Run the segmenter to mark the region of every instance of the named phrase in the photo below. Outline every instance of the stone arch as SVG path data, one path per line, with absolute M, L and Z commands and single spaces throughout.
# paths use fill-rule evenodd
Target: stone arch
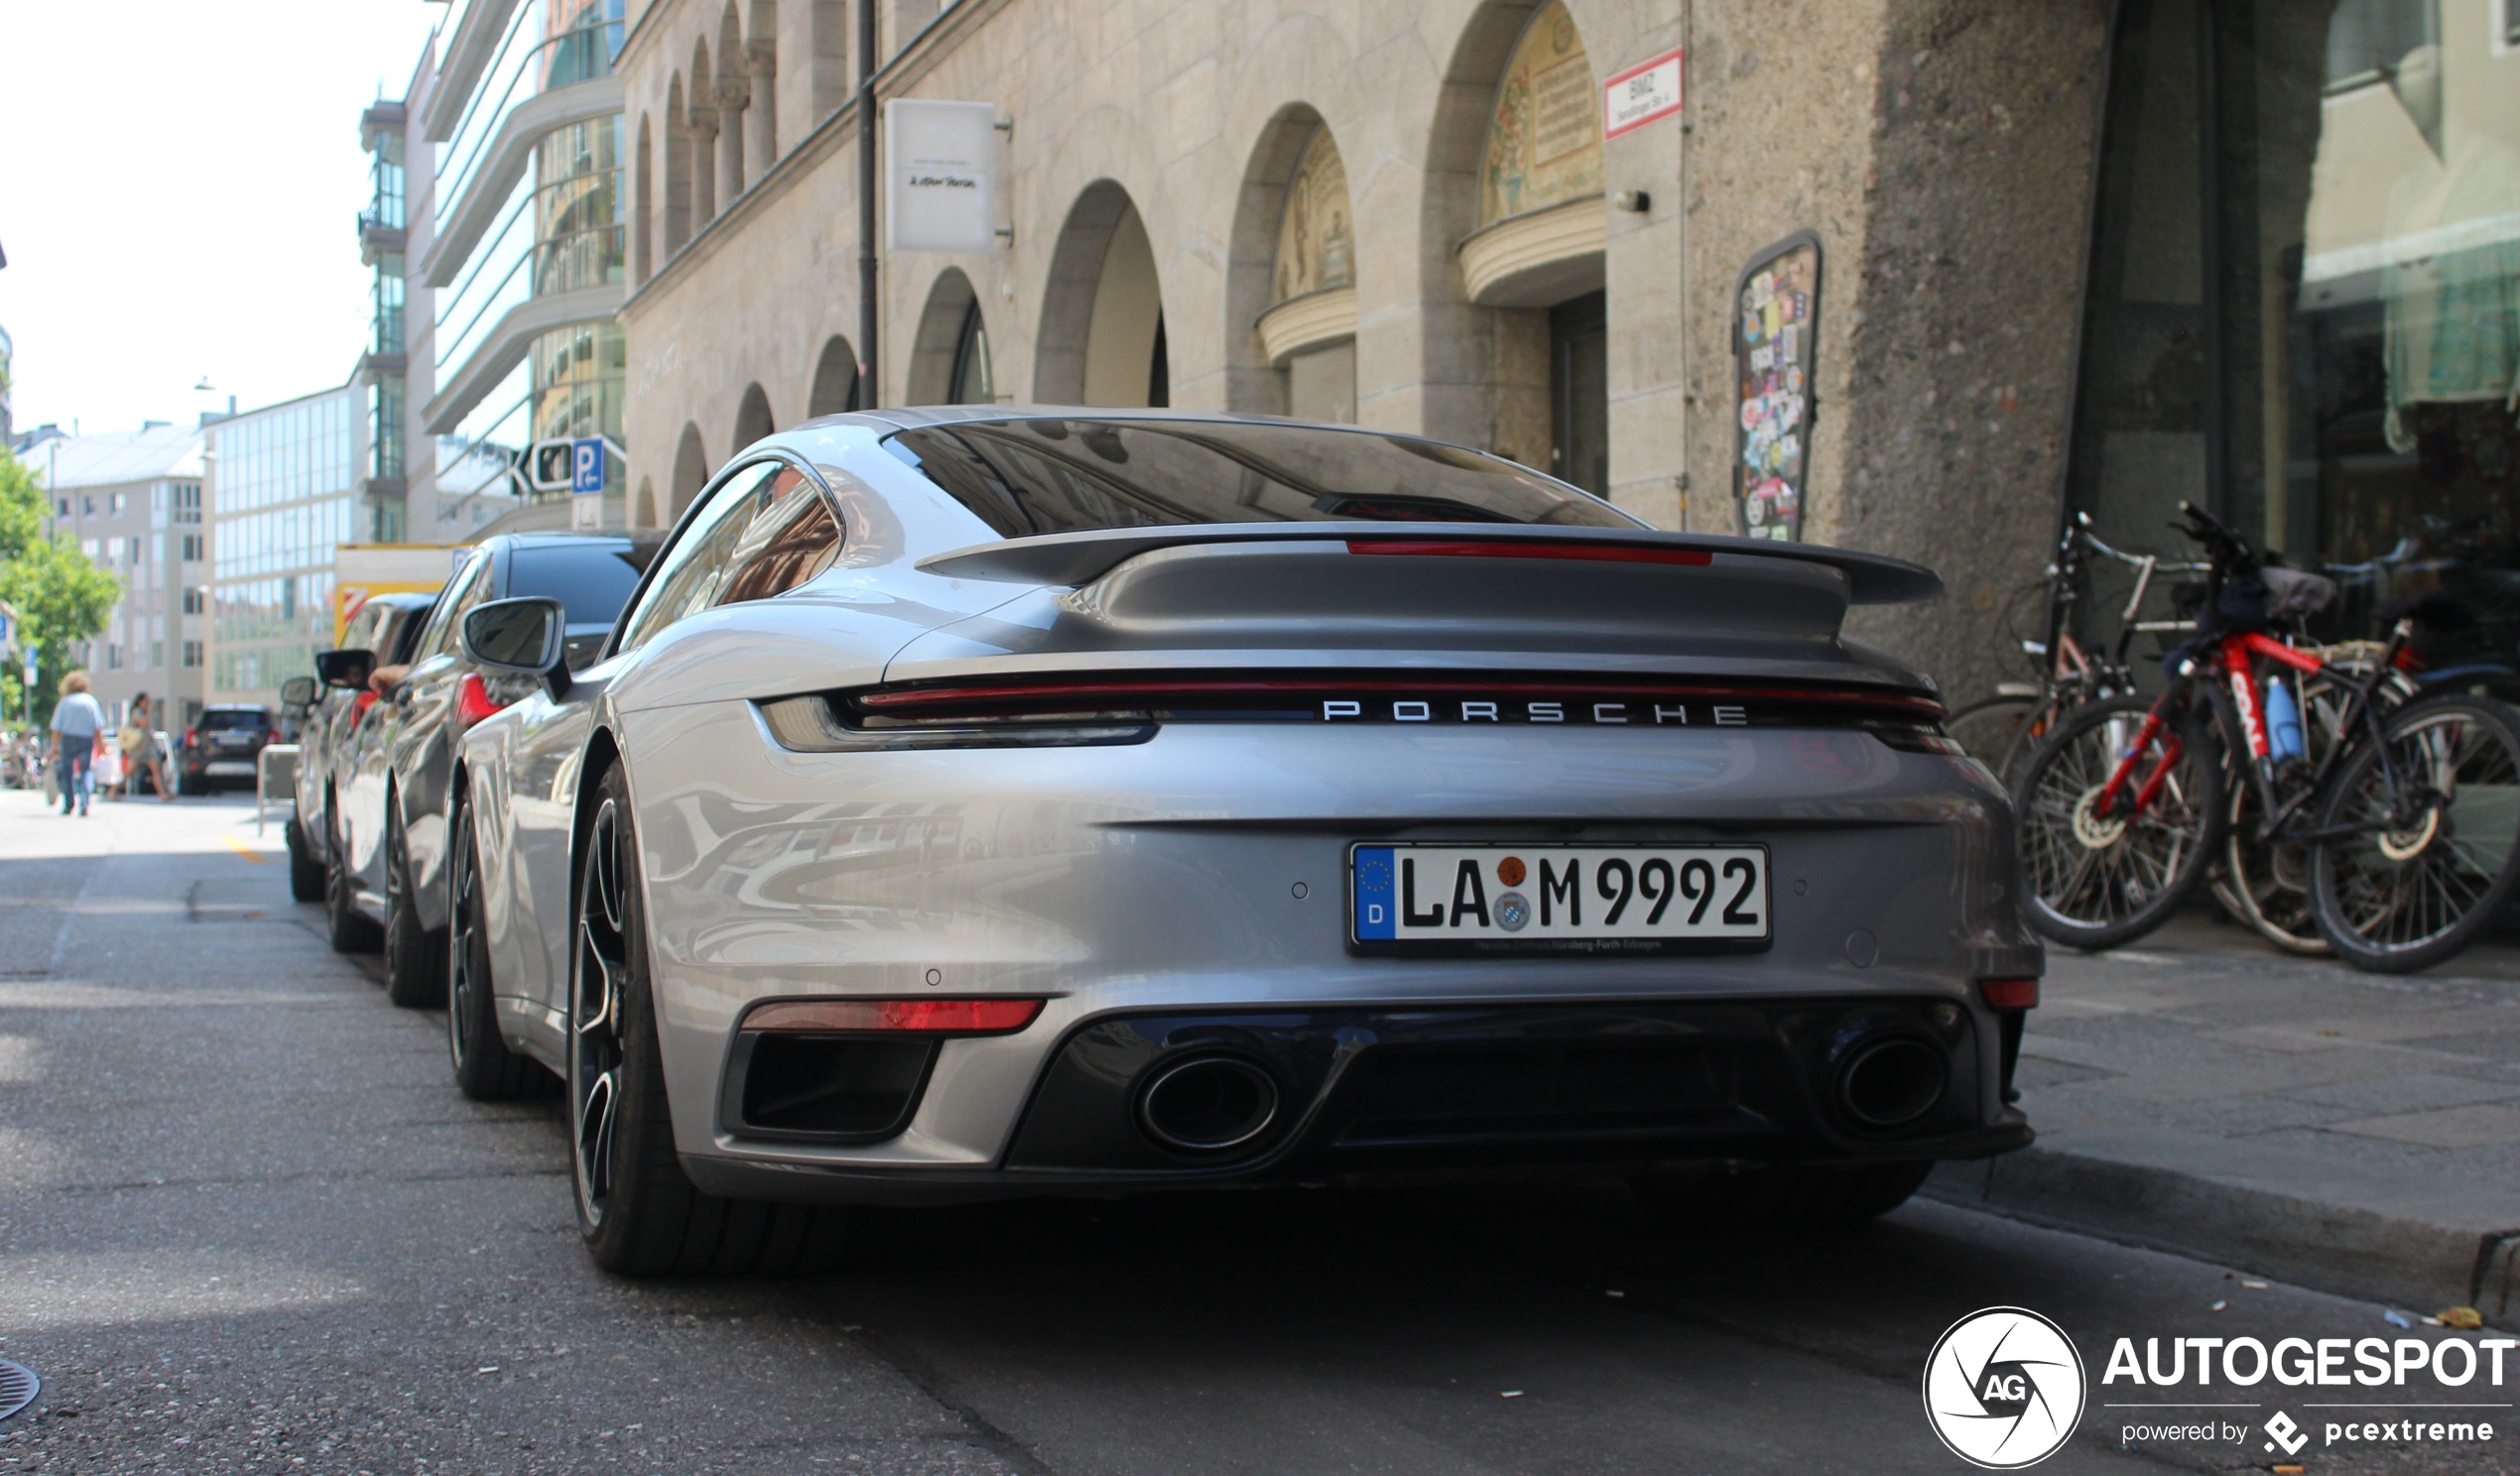
M 686 105 L 686 130 L 691 141 L 692 175 L 692 233 L 696 236 L 717 213 L 721 204 L 716 174 L 719 117 L 716 102 L 715 73 L 710 65 L 708 46 L 704 39 L 695 41 L 691 70 L 692 82 Z
M 748 34 L 744 54 L 749 89 L 746 130 L 747 178 L 758 181 L 777 163 L 778 151 L 776 78 L 778 70 L 778 0 L 749 0 L 747 26 Z
M 858 366 L 853 349 L 845 338 L 835 334 L 826 340 L 819 357 L 812 380 L 807 413 L 808 419 L 853 411 L 858 408 Z
M 634 284 L 644 283 L 653 272 L 652 237 L 654 194 L 651 115 L 643 111 L 639 119 L 635 147 L 632 225 L 631 232 L 632 278 Z
M 1500 187 L 1488 171 L 1491 126 L 1507 108 L 1526 126 L 1532 121 L 1533 92 L 1504 93 L 1509 71 L 1520 77 L 1532 62 L 1523 52 L 1542 22 L 1566 29 L 1575 45 L 1570 57 L 1585 63 L 1558 77 L 1555 86 L 1594 110 L 1588 136 L 1597 143 L 1598 75 L 1565 0 L 1489 0 L 1468 13 L 1446 69 L 1426 150 L 1427 181 L 1421 206 L 1425 376 L 1433 382 L 1448 368 L 1457 391 L 1445 406 L 1429 405 L 1427 432 L 1475 444 L 1562 476 L 1577 470 L 1569 460 L 1597 468 L 1606 460 L 1606 380 L 1602 253 L 1597 243 L 1607 220 L 1596 177 L 1573 200 L 1544 195 L 1537 209 Z M 1588 230 L 1597 242 L 1574 255 L 1560 245 L 1539 251 L 1536 266 L 1497 245 L 1555 209 L 1554 223 Z M 1581 443 L 1570 446 L 1569 435 L 1581 429 Z
M 634 529 L 654 528 L 660 524 L 653 479 L 642 477 L 633 507 L 633 519 L 631 525 Z
M 695 423 L 687 423 L 682 432 L 676 455 L 670 494 L 670 517 L 678 520 L 705 485 L 710 469 L 699 430 Z
M 747 386 L 740 400 L 735 420 L 730 454 L 736 454 L 772 433 L 775 428 L 773 415 L 765 392 L 757 381 Z
M 719 211 L 743 192 L 747 179 L 745 134 L 752 121 L 749 69 L 736 0 L 726 0 L 719 21 L 715 95 L 718 109 L 718 153 L 716 169 Z
M 990 355 L 984 314 L 968 277 L 958 268 L 947 267 L 933 284 L 913 341 L 907 375 L 909 405 L 993 403 L 995 374 Z
M 1087 186 L 1072 205 L 1056 244 L 1044 297 L 1034 378 L 1035 398 L 1041 402 L 1124 406 L 1162 405 L 1170 402 L 1169 346 L 1164 323 L 1160 277 L 1146 227 L 1125 187 L 1105 178 Z
M 665 129 L 665 197 L 661 227 L 664 258 L 670 259 L 687 244 L 693 231 L 692 202 L 692 147 L 687 127 L 684 80 L 679 72 L 672 75 L 668 87 Z
M 1318 110 L 1307 103 L 1284 105 L 1261 131 L 1251 151 L 1236 203 L 1225 296 L 1229 409 L 1352 422 L 1355 418 L 1355 215 L 1333 134 Z M 1315 258 L 1307 266 L 1291 261 L 1290 255 Z M 1311 187 L 1299 192 L 1299 176 Z

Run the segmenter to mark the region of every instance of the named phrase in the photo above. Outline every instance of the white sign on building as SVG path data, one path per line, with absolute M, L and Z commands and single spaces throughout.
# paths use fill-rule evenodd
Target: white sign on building
M 885 104 L 887 241 L 890 251 L 976 254 L 995 246 L 996 106 L 990 103 L 893 99 Z

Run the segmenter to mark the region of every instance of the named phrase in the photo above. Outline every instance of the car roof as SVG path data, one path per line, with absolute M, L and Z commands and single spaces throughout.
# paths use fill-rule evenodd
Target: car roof
M 203 712 L 224 711 L 268 712 L 271 708 L 258 704 L 236 703 L 210 703 L 203 707 Z

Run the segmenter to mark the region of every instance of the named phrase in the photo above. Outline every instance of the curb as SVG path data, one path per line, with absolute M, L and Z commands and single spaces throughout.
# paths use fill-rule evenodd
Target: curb
M 1939 1164 L 1920 1192 L 1944 1203 L 1994 1211 L 2248 1271 L 2313 1289 L 2430 1313 L 2451 1305 L 2478 1305 L 2493 1322 L 2509 1323 L 2498 1297 L 2520 1258 L 2520 1231 L 2446 1225 L 2214 1180 L 2184 1171 L 2033 1147 L 1984 1163 Z

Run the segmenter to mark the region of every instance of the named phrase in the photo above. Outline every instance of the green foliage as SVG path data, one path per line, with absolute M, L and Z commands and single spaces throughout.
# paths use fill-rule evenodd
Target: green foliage
M 13 558 L 41 538 L 48 495 L 37 485 L 33 472 L 4 447 L 0 445 L 0 560 Z
M 39 652 L 39 679 L 31 719 L 46 722 L 57 699 L 59 678 L 68 671 L 67 645 L 100 635 L 121 593 L 120 581 L 85 555 L 66 536 L 47 541 L 42 534 L 45 495 L 21 463 L 0 448 L 0 599 L 16 607 L 21 619 L 20 643 Z

